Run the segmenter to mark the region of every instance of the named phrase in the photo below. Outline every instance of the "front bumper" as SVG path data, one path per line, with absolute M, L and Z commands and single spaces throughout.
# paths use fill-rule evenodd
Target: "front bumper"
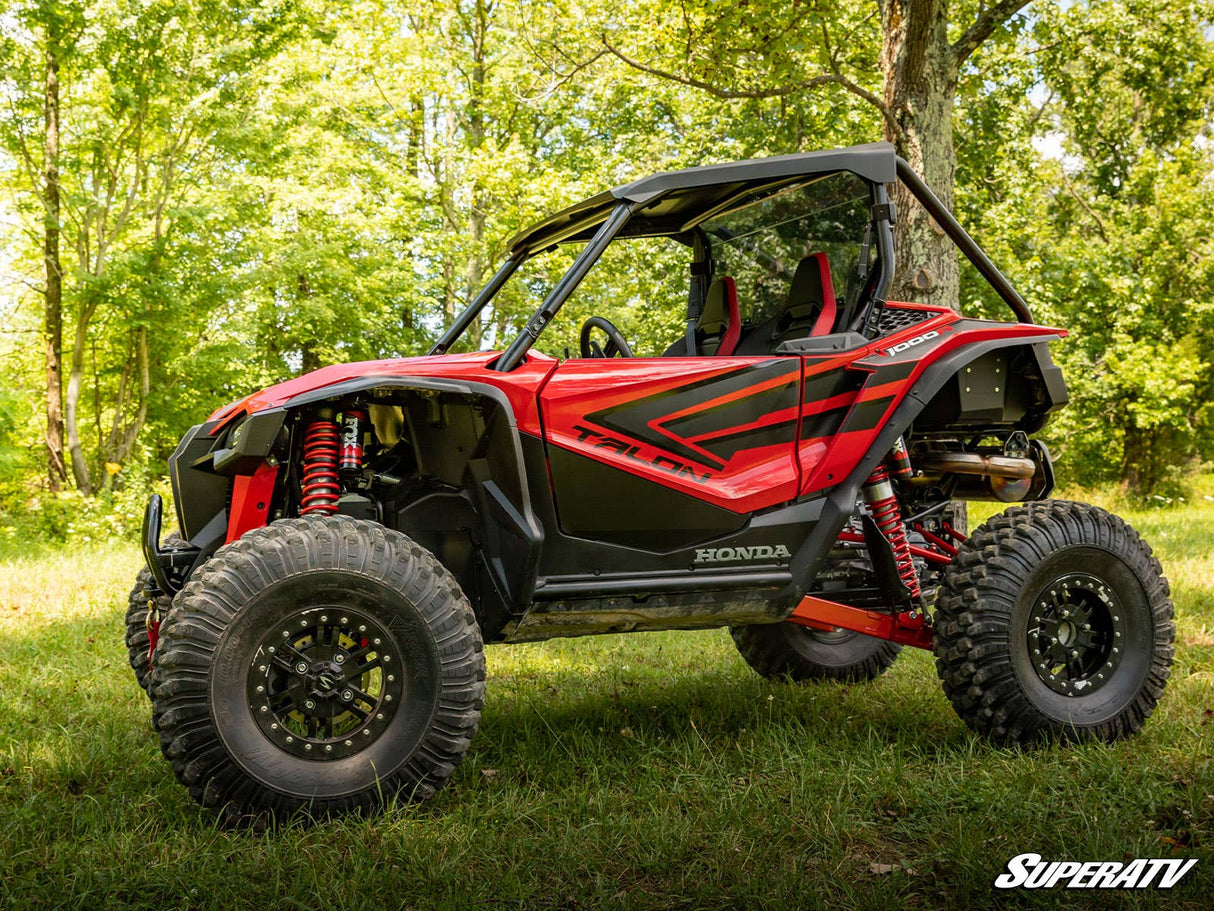
M 144 558 L 153 580 L 154 589 L 144 592 L 149 598 L 162 594 L 175 595 L 182 587 L 186 578 L 201 554 L 200 548 L 188 544 L 183 547 L 162 548 L 160 543 L 162 524 L 163 501 L 159 494 L 152 494 L 145 509 L 141 541 Z

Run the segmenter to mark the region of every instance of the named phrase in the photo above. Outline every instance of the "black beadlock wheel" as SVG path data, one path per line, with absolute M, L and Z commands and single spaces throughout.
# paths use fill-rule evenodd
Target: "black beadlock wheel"
M 1112 740 L 1135 733 L 1151 714 L 1166 685 L 1174 652 L 1173 604 L 1159 562 L 1129 523 L 1093 505 L 1061 501 L 1044 501 L 1006 510 L 975 531 L 946 570 L 937 603 L 934 643 L 938 672 L 947 695 L 965 724 L 1001 743 L 1025 743 L 1044 738 Z
M 301 810 L 312 816 L 378 809 L 391 799 L 426 800 L 451 777 L 478 726 L 485 686 L 484 646 L 474 614 L 455 580 L 433 555 L 402 534 L 369 522 L 334 516 L 279 521 L 226 546 L 193 575 L 175 600 L 154 659 L 154 714 L 166 757 L 193 797 L 230 825 L 281 818 Z
M 759 674 L 770 679 L 785 679 L 797 682 L 824 680 L 852 683 L 868 682 L 884 673 L 894 662 L 901 650 L 901 645 L 848 630 L 818 630 L 790 623 L 776 623 L 731 627 L 730 631 L 735 644 L 745 661 Z
M 138 684 L 150 698 L 151 681 L 152 677 L 149 661 L 148 602 L 143 592 L 150 586 L 152 579 L 150 571 L 145 566 L 139 572 L 128 598 L 128 608 L 125 619 L 126 628 L 125 641 L 128 653 L 128 660 Z M 156 605 L 163 620 L 171 606 L 172 598 L 166 594 L 156 598 Z M 170 547 L 177 547 L 186 543 L 177 535 L 171 534 L 165 537 L 165 544 Z

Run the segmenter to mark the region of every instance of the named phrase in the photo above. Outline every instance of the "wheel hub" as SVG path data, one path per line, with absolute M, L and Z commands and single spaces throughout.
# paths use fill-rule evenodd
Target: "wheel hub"
M 1100 688 L 1111 678 L 1122 658 L 1123 612 L 1115 593 L 1109 585 L 1089 573 L 1070 573 L 1053 580 L 1036 598 L 1028 621 L 1027 639 L 1031 661 L 1039 678 L 1054 692 L 1073 697 L 1084 696 Z
M 337 605 L 300 611 L 275 626 L 264 638 L 250 665 L 247 693 L 249 706 L 262 732 L 280 749 L 303 758 L 322 760 L 345 758 L 372 744 L 386 728 L 404 697 L 404 677 L 398 664 L 400 652 L 391 634 L 370 616 Z

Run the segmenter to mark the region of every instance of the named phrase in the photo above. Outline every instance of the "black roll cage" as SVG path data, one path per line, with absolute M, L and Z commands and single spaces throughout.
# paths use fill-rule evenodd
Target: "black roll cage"
M 539 336 L 637 210 L 647 205 L 680 175 L 768 167 L 792 160 L 815 157 L 834 161 L 848 154 L 847 150 L 713 166 L 651 177 L 600 195 L 555 216 L 516 239 L 505 262 L 427 353 L 434 356 L 446 353 L 525 260 L 564 241 L 578 240 L 597 224 L 586 245 L 519 334 L 490 368 L 504 373 L 518 366 Z M 858 148 L 864 167 L 848 168 L 844 159 L 836 170 L 850 170 L 869 184 L 872 218 L 878 252 L 879 275 L 867 303 L 854 314 L 847 314 L 848 330 L 869 330 L 878 307 L 883 305 L 895 268 L 892 226 L 896 217 L 883 180 L 873 178 L 881 169 L 870 165 L 873 153 L 892 152 L 892 146 L 875 144 Z M 1027 303 L 905 159 L 893 155 L 896 176 L 1013 311 L 1020 323 L 1034 322 Z M 646 194 L 649 184 L 657 187 Z

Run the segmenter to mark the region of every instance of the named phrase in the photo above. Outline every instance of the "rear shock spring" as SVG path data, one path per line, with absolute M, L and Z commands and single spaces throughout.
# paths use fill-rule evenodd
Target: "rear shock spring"
M 873 520 L 890 545 L 895 559 L 898 575 L 912 596 L 917 599 L 921 596 L 920 585 L 911 555 L 901 510 L 891 484 L 887 468 L 883 464 L 876 467 L 870 475 L 863 488 L 864 499 Z
M 340 436 L 336 423 L 327 419 L 317 419 L 310 424 L 305 433 L 303 448 L 301 515 L 317 514 L 328 515 L 336 512 L 340 491 L 338 468 L 340 443 Z

